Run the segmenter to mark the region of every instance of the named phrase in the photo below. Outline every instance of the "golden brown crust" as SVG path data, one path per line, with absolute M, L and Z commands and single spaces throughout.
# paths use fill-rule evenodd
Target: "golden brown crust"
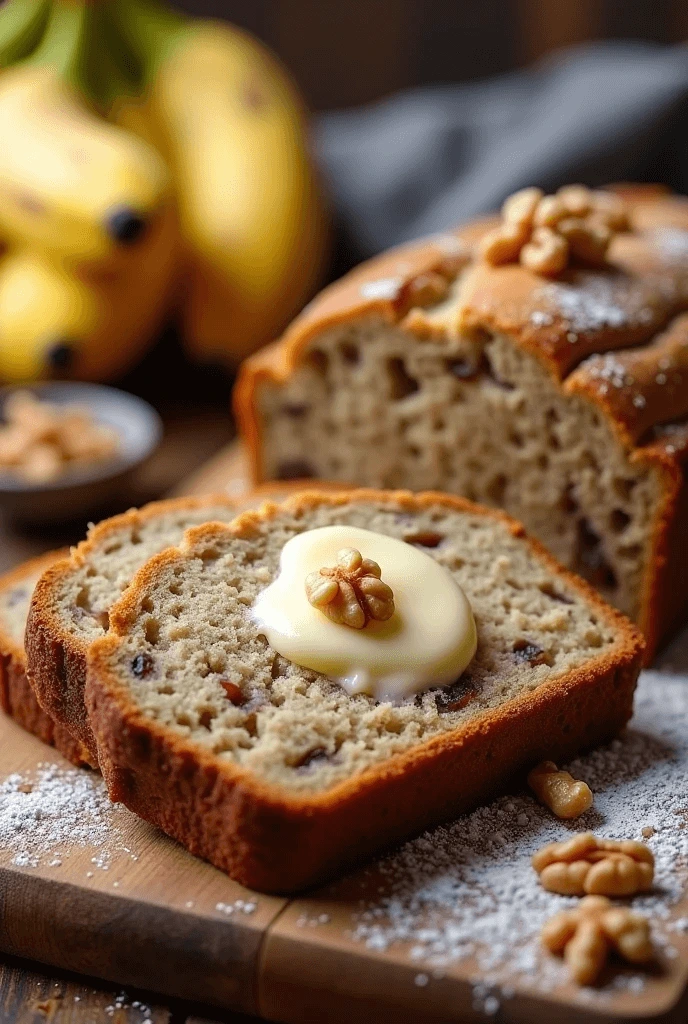
M 88 764 L 83 748 L 62 725 L 56 723 L 40 706 L 26 676 L 26 657 L 23 644 L 18 643 L 4 628 L 0 618 L 0 707 L 20 725 L 46 743 L 54 746 L 66 758 L 76 765 Z M 0 591 L 7 591 L 34 577 L 48 568 L 67 554 L 67 549 L 47 553 L 22 564 L 0 578 Z
M 608 417 L 626 448 L 632 448 L 654 427 L 660 424 L 680 420 L 688 416 L 688 313 L 676 318 L 667 329 L 647 345 L 605 355 L 596 355 L 582 364 L 570 375 L 565 384 L 565 391 L 580 394 L 599 405 Z
M 133 509 L 99 523 L 69 556 L 53 564 L 40 579 L 34 592 L 27 622 L 26 643 L 28 674 L 41 705 L 54 720 L 68 731 L 88 752 L 89 763 L 97 768 L 97 754 L 95 742 L 86 714 L 83 697 L 86 675 L 87 642 L 64 629 L 55 598 L 66 577 L 85 563 L 89 556 L 102 542 L 122 529 L 138 526 L 162 513 L 211 506 L 225 506 L 231 511 L 236 508 L 236 502 L 226 496 L 215 495 L 195 498 L 180 498 L 150 503 L 139 510 Z
M 677 537 L 676 519 L 688 449 L 675 435 L 665 435 L 664 427 L 688 416 L 688 387 L 684 384 L 688 345 L 688 325 L 681 311 L 688 308 L 688 201 L 656 186 L 622 184 L 609 187 L 628 201 L 634 232 L 615 235 L 609 254 L 609 268 L 602 271 L 569 270 L 554 282 L 541 278 L 519 265 L 492 266 L 469 259 L 456 286 L 455 303 L 437 320 L 426 311 L 387 301 L 371 307 L 362 300 L 362 290 L 385 274 L 398 273 L 401 291 L 409 295 L 414 275 L 425 271 L 434 251 L 432 238 L 404 248 L 402 260 L 396 250 L 370 261 L 317 297 L 277 343 L 244 363 L 235 388 L 235 411 L 247 449 L 254 482 L 263 481 L 259 393 L 265 383 L 278 386 L 291 376 L 310 340 L 327 326 L 373 312 L 397 324 L 406 316 L 405 327 L 419 337 L 431 330 L 493 330 L 505 334 L 545 365 L 566 392 L 578 394 L 600 407 L 634 460 L 654 468 L 665 485 L 660 510 L 653 525 L 652 546 L 662 561 L 652 562 L 643 590 L 647 596 L 638 619 L 648 631 L 647 660 L 670 630 L 669 619 L 659 618 L 658 607 L 688 604 L 679 593 L 668 598 L 661 589 L 671 574 L 668 563 L 681 562 L 680 550 L 666 550 L 667 536 Z M 450 236 L 465 239 L 471 252 L 492 222 L 482 221 Z M 615 386 L 622 375 L 627 384 Z
M 546 365 L 556 379 L 561 380 L 581 360 L 594 353 L 632 346 L 648 339 L 665 324 L 675 305 L 672 295 L 653 276 L 638 277 L 619 266 L 602 271 L 568 269 L 556 281 L 549 281 L 516 264 L 495 267 L 480 263 L 470 269 L 461 284 L 461 326 L 467 329 L 486 329 L 508 336 Z M 626 240 L 624 235 L 613 243 L 610 260 Z
M 86 693 L 88 712 L 98 744 L 99 760 L 111 795 L 244 884 L 263 891 L 292 892 L 321 881 L 346 866 L 413 832 L 455 815 L 490 797 L 528 765 L 546 758 L 565 760 L 578 750 L 610 739 L 628 721 L 644 644 L 638 631 L 621 615 L 608 607 L 588 585 L 559 567 L 541 545 L 524 537 L 523 528 L 500 512 L 487 511 L 459 498 L 432 493 L 358 491 L 331 493 L 305 492 L 287 499 L 286 508 L 306 510 L 321 504 L 343 504 L 353 500 L 388 501 L 415 510 L 436 504 L 500 519 L 516 537 L 522 537 L 550 572 L 582 595 L 619 636 L 614 648 L 572 672 L 436 738 L 340 784 L 328 792 L 300 797 L 261 782 L 244 769 L 196 748 L 188 739 L 144 717 L 107 663 L 136 612 L 146 586 L 156 578 L 162 566 L 185 558 L 182 550 L 168 549 L 145 564 L 112 612 L 112 631 L 91 647 Z M 242 513 L 230 526 L 205 525 L 188 531 L 183 546 L 185 550 L 212 537 L 219 528 L 241 536 L 279 513 L 281 506 L 267 502 L 259 511 Z

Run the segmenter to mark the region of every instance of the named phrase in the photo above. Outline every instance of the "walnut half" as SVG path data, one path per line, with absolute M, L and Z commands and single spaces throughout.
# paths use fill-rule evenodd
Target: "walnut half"
M 631 896 L 651 889 L 654 875 L 654 856 L 644 843 L 632 840 L 620 841 L 599 839 L 591 833 L 580 833 L 565 842 L 548 844 L 533 855 L 531 863 L 540 876 L 541 885 L 549 891 L 564 895 L 577 896 L 592 894 L 619 897 Z
M 393 614 L 395 609 L 392 589 L 381 580 L 381 568 L 375 561 L 363 557 L 357 549 L 345 548 L 337 552 L 337 565 L 333 567 L 324 567 L 309 574 L 305 581 L 306 594 L 310 603 L 334 622 L 362 630 L 370 620 L 387 621 Z
M 589 985 L 596 981 L 612 948 L 624 959 L 633 964 L 645 964 L 652 960 L 653 954 L 649 925 L 647 919 L 625 907 L 616 907 L 605 896 L 586 896 L 575 909 L 560 912 L 545 924 L 541 933 L 542 944 L 551 952 L 564 957 L 574 980 L 580 985 Z

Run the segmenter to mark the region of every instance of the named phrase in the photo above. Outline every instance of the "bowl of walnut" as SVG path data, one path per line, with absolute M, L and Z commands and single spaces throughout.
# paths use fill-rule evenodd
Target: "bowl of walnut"
M 36 523 L 58 522 L 97 511 L 119 497 L 123 498 L 131 473 L 157 448 L 162 432 L 161 419 L 148 403 L 126 392 L 105 386 L 74 382 L 52 382 L 24 388 L 7 388 L 0 390 L 0 507 L 9 518 Z

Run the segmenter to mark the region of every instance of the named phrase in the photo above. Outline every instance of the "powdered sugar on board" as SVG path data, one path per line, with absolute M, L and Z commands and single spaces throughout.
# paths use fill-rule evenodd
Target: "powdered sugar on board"
M 55 764 L 40 763 L 35 771 L 10 775 L 0 783 L 0 851 L 11 854 L 11 863 L 17 867 L 34 868 L 40 866 L 59 867 L 72 848 L 90 848 L 93 852 L 91 862 L 93 869 L 107 871 L 115 854 L 137 860 L 137 854 L 126 845 L 123 828 L 128 812 L 120 805 L 112 805 L 101 777 L 84 770 L 60 767 Z
M 654 891 L 631 902 L 634 907 L 650 916 L 660 960 L 676 957 L 675 939 L 688 931 L 688 918 L 671 913 L 688 883 L 688 678 L 672 674 L 669 664 L 663 672 L 645 672 L 640 681 L 633 724 L 621 739 L 578 759 L 569 766 L 574 776 L 588 782 L 595 795 L 594 808 L 574 823 L 558 822 L 526 792 L 501 798 L 446 827 L 439 828 L 412 841 L 359 876 L 361 891 L 367 893 L 351 920 L 350 936 L 373 952 L 404 948 L 417 963 L 422 985 L 456 963 L 474 957 L 482 979 L 475 992 L 476 1007 L 493 1014 L 513 985 L 546 992 L 562 983 L 567 975 L 562 963 L 542 950 L 538 938 L 543 923 L 558 910 L 577 901 L 545 892 L 530 864 L 530 855 L 542 845 L 588 828 L 607 838 L 636 838 L 647 842 L 656 856 Z M 614 966 L 605 974 L 601 988 L 580 990 L 581 1000 L 601 1000 L 618 990 L 641 991 L 647 978 L 641 971 Z M 688 665 L 688 634 L 677 651 L 682 673 Z M 376 887 L 380 895 L 371 901 L 367 894 Z

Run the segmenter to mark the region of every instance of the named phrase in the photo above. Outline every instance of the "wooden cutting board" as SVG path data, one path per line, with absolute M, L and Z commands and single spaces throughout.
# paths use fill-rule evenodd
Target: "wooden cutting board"
M 475 993 L 482 974 L 471 959 L 450 966 L 421 987 L 418 980 L 422 967 L 403 947 L 375 953 L 351 936 L 352 921 L 362 899 L 374 900 L 381 878 L 374 875 L 362 884 L 359 874 L 293 901 L 248 891 L 123 808 L 112 808 L 112 839 L 97 847 L 52 842 L 35 867 L 18 866 L 14 850 L 0 850 L 0 946 L 1 950 L 126 985 L 232 1009 L 239 1009 L 291 1024 L 322 1022 L 349 1024 L 354 1013 L 364 1022 L 455 1022 L 486 1020 L 484 1010 L 475 1007 Z M 681 996 L 688 977 L 688 939 L 677 940 L 682 956 L 668 963 L 662 974 L 649 979 L 642 993 L 620 993 L 590 1009 L 567 984 L 544 996 L 516 989 L 501 1006 L 498 1021 L 522 1024 L 610 1024 L 627 1020 L 685 1024 L 688 1004 Z M 52 751 L 0 714 L 0 783 L 13 773 L 30 780 L 45 762 L 61 766 L 71 779 L 76 771 Z M 102 784 L 96 773 L 84 772 L 97 793 Z M 677 916 L 688 913 L 688 901 L 674 910 Z
M 639 992 L 620 991 L 592 1001 L 565 983 L 548 992 L 537 992 L 516 982 L 497 1002 L 485 1000 L 484 975 L 472 958 L 448 964 L 440 974 L 427 972 L 405 944 L 372 950 L 351 934 L 361 902 L 374 902 L 386 881 L 376 870 L 358 873 L 299 899 L 290 900 L 249 892 L 126 810 L 105 805 L 107 841 L 97 847 L 64 839 L 41 852 L 36 865 L 23 865 L 15 842 L 0 852 L 0 949 L 126 985 L 261 1015 L 288 1024 L 350 1023 L 353 1015 L 366 1022 L 457 1022 L 493 1019 L 512 1024 L 608 1024 L 629 1020 L 684 1024 L 688 1016 L 688 934 L 675 935 L 678 956 L 666 960 Z M 30 784 L 45 763 L 60 765 L 73 781 L 76 770 L 0 714 L 0 785 L 14 772 Z M 228 490 L 238 494 L 245 486 L 241 454 L 232 446 L 191 482 L 185 492 Z M 96 798 L 102 785 L 97 774 L 85 773 Z M 688 917 L 687 899 L 672 910 L 673 917 Z

